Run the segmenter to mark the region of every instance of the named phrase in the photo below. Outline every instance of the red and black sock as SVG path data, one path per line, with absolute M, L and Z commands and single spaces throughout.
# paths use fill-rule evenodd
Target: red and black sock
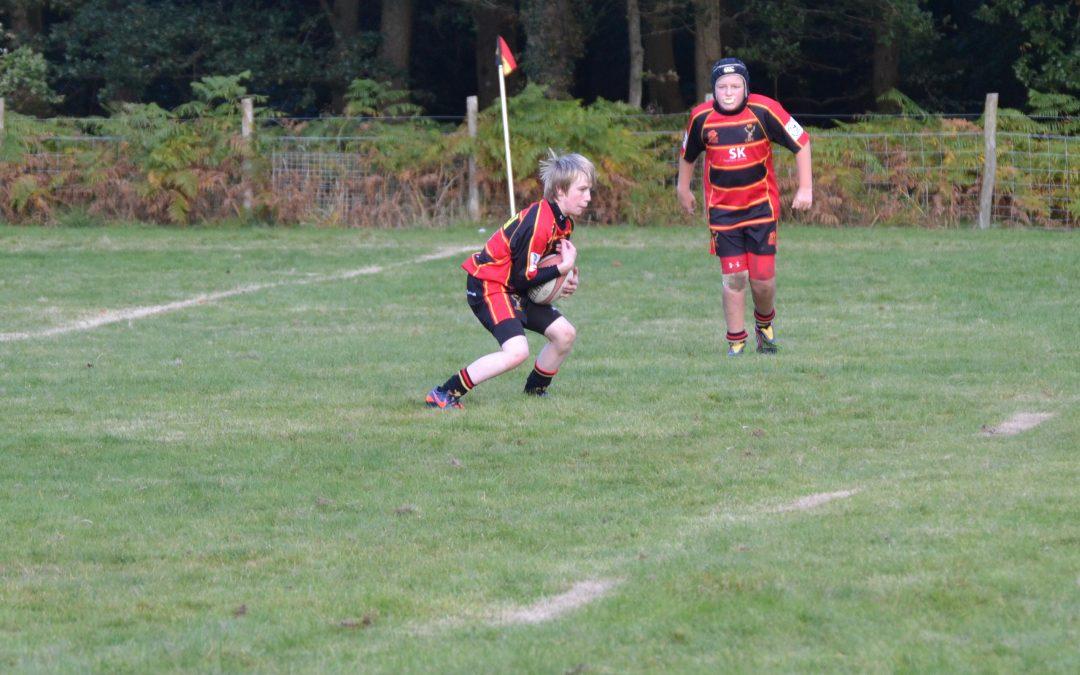
M 726 335 L 726 339 L 731 343 L 742 342 L 746 341 L 748 337 L 746 330 L 745 329 L 738 332 L 734 332 L 728 331 Z
M 553 378 L 557 374 L 557 370 L 549 372 L 542 369 L 534 363 L 534 368 L 528 377 L 524 389 L 525 393 L 541 395 L 545 393 Z
M 452 395 L 459 398 L 465 395 L 475 386 L 467 372 L 467 368 L 463 368 L 456 374 L 446 381 L 442 387 L 443 390 Z
M 754 313 L 755 322 L 757 327 L 762 329 L 769 328 L 775 318 L 775 308 L 767 314 L 761 314 L 755 308 Z

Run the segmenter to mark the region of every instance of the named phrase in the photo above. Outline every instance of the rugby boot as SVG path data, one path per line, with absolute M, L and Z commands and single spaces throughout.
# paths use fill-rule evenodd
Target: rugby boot
M 437 386 L 427 394 L 425 402 L 428 407 L 444 409 L 450 408 L 459 409 L 463 409 L 463 405 L 460 402 L 459 398 Z
M 523 392 L 527 395 L 536 397 L 541 398 L 548 397 L 547 386 L 541 386 L 539 387 L 525 388 Z
M 743 355 L 746 345 L 746 340 L 729 341 L 729 348 L 727 354 L 728 357 L 737 357 Z
M 757 346 L 757 353 L 774 354 L 778 352 L 778 345 L 775 340 L 775 334 L 773 326 L 763 327 L 755 326 L 755 334 Z

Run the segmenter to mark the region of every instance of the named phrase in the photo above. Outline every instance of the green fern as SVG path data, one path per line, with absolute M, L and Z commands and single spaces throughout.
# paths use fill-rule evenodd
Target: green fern
M 34 176 L 24 175 L 14 180 L 9 189 L 9 203 L 13 211 L 20 214 L 27 214 L 32 208 L 45 206 L 45 192 Z

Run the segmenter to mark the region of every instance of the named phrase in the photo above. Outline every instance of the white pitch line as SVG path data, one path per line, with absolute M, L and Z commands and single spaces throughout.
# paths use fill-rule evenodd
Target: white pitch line
M 543 598 L 528 606 L 512 607 L 501 611 L 492 621 L 492 625 L 535 624 L 555 619 L 602 597 L 619 584 L 620 580 L 608 579 L 592 579 L 575 583 L 569 590 L 559 595 Z
M 849 498 L 860 491 L 857 489 L 825 493 L 819 493 L 803 497 L 788 504 L 777 507 L 773 512 L 805 511 L 837 499 Z
M 1054 413 L 1033 413 L 1021 412 L 1015 414 L 1007 420 L 1001 424 L 996 426 L 984 426 L 982 430 L 982 435 L 987 436 L 1003 435 L 1008 436 L 1015 435 L 1033 428 L 1054 417 Z
M 362 268 L 315 276 L 306 279 L 246 285 L 227 290 L 204 294 L 187 299 L 164 304 L 105 311 L 96 316 L 39 331 L 0 333 L 0 342 L 9 342 L 55 336 L 72 332 L 89 330 L 115 323 L 140 319 L 214 302 L 231 297 L 281 286 L 300 285 L 331 281 L 339 281 L 382 272 L 386 268 L 379 266 L 370 266 Z M 476 246 L 444 248 L 408 261 L 393 264 L 388 267 L 422 263 L 444 258 L 467 251 L 476 250 Z

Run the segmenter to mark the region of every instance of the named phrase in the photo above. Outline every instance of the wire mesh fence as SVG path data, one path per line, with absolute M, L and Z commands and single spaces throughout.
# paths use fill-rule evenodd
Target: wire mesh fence
M 1080 146 L 1076 137 L 1042 134 L 1000 133 L 999 137 L 998 166 L 993 212 L 994 220 L 1011 223 L 1049 225 L 1057 223 L 1066 227 L 1080 226 Z
M 273 193 L 299 212 L 298 216 L 321 221 L 350 223 L 371 222 L 386 225 L 405 223 L 430 224 L 438 221 L 457 220 L 467 218 L 465 177 L 467 160 L 461 157 L 447 156 L 441 164 L 414 175 L 400 176 L 382 171 L 369 158 L 369 154 L 355 148 L 351 151 L 327 149 L 327 145 L 336 146 L 378 141 L 369 137 L 280 137 L 267 144 L 270 162 L 270 182 Z
M 0 156 L 0 201 L 0 211 L 10 220 L 29 204 L 26 195 L 35 190 L 41 204 L 52 194 L 60 207 L 78 205 L 80 199 L 99 204 L 118 203 L 119 197 L 103 198 L 100 192 L 111 181 L 126 180 L 118 191 L 134 198 L 160 187 L 161 210 L 182 199 L 202 200 L 200 209 L 177 210 L 179 216 L 238 212 L 237 185 L 253 186 L 277 223 L 310 221 L 353 225 L 398 226 L 468 219 L 468 154 L 457 151 L 402 160 L 398 155 L 462 132 L 460 119 L 316 119 L 264 120 L 245 159 L 209 178 L 194 172 L 218 193 L 189 197 L 203 188 L 180 168 L 154 167 L 154 151 L 140 145 L 141 159 L 132 159 L 135 143 L 125 137 L 53 133 L 22 140 L 18 154 Z M 973 222 L 978 214 L 985 148 L 982 130 L 973 121 L 936 120 L 933 130 L 863 132 L 844 127 L 812 130 L 815 173 L 815 208 L 809 213 L 785 213 L 786 219 L 836 225 L 911 224 L 954 226 Z M 997 172 L 992 209 L 993 223 L 1063 228 L 1080 227 L 1080 166 L 1076 135 L 1010 132 L 997 133 Z M 673 187 L 683 116 L 633 116 L 625 123 L 635 134 L 648 136 L 657 160 L 667 166 L 665 185 Z M 792 193 L 796 175 L 790 153 L 776 151 L 776 169 L 783 193 Z M 481 190 L 497 201 L 502 187 L 492 184 Z M 483 210 L 500 214 L 502 202 Z M 671 195 L 671 212 L 678 208 Z M 146 212 L 128 208 L 130 215 Z

